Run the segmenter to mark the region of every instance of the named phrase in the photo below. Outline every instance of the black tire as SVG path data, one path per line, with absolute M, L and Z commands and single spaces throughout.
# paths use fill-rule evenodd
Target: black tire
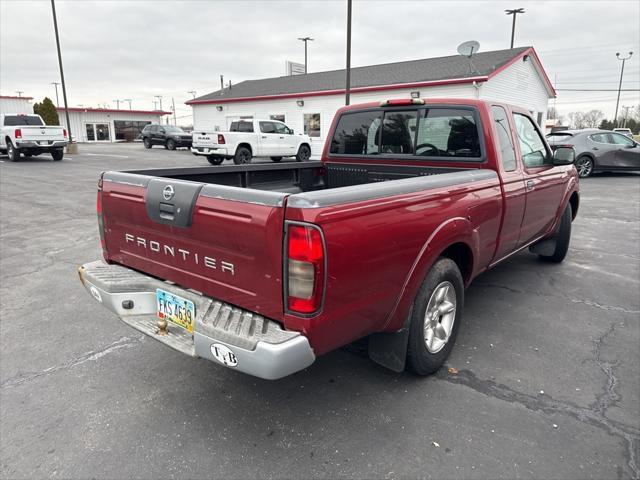
M 593 173 L 594 163 L 593 159 L 586 155 L 584 155 L 577 158 L 575 164 L 578 174 L 580 178 L 587 178 Z
M 149 138 L 145 137 L 144 139 L 143 137 L 143 143 L 145 148 L 148 149 L 152 148 L 152 146 L 151 142 Z
M 175 150 L 176 148 L 176 144 L 175 140 L 171 139 L 168 139 L 166 142 L 166 148 L 170 150 Z
M 224 161 L 224 157 L 213 155 L 207 155 L 206 157 L 208 162 L 212 165 L 219 165 Z
M 7 154 L 9 161 L 14 162 L 16 162 L 20 160 L 20 153 L 19 149 L 15 148 L 12 143 L 11 141 L 7 141 Z
M 464 303 L 464 285 L 462 276 L 458 267 L 454 261 L 448 258 L 439 258 L 428 273 L 415 298 L 411 312 L 407 356 L 407 365 L 410 370 L 419 375 L 428 375 L 437 371 L 445 362 L 454 346 L 462 317 L 462 311 Z M 426 321 L 435 326 L 433 331 L 437 330 L 442 331 L 439 326 L 446 330 L 445 325 L 451 324 L 448 332 L 443 340 L 433 333 L 431 337 L 441 342 L 439 349 L 434 348 L 439 344 L 428 342 Z M 446 292 L 442 297 L 448 301 L 441 304 L 437 303 L 438 294 L 444 287 Z M 433 315 L 427 319 L 427 310 L 428 306 Z M 441 306 L 448 312 L 441 315 Z M 454 302 L 450 301 L 451 295 L 455 295 Z M 453 310 L 448 306 L 453 303 Z M 434 351 L 430 351 L 429 343 Z
M 242 146 L 237 149 L 233 160 L 235 164 L 247 164 L 251 162 L 252 156 L 251 151 L 247 148 Z
M 270 159 L 274 162 L 280 162 L 282 159 L 282 157 L 278 156 L 273 156 L 275 157 L 270 157 Z
M 555 234 L 555 248 L 553 254 L 549 255 L 539 255 L 539 258 L 544 261 L 555 263 L 559 263 L 563 261 L 567 254 L 570 242 L 572 218 L 572 208 L 570 202 L 563 213 L 558 227 Z
M 64 149 L 60 148 L 59 149 L 55 149 L 51 151 L 51 155 L 54 161 L 60 161 L 63 159 L 64 155 Z
M 308 145 L 301 145 L 299 148 L 298 152 L 296 155 L 296 161 L 300 162 L 304 161 L 308 161 L 311 155 L 311 151 Z

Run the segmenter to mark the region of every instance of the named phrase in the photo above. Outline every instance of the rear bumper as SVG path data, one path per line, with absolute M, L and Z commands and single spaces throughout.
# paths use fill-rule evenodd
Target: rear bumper
M 45 151 L 56 148 L 60 148 L 64 147 L 69 143 L 66 141 L 52 141 L 46 144 L 41 144 L 36 141 L 16 141 L 16 148 L 21 149 L 37 149 Z
M 191 152 L 195 155 L 212 155 L 225 156 L 229 156 L 228 149 L 225 147 L 201 147 L 195 146 L 197 147 L 191 146 Z
M 265 379 L 278 379 L 305 368 L 314 362 L 315 356 L 307 338 L 297 332 L 285 330 L 278 323 L 261 316 L 189 290 L 184 289 L 119 265 L 110 265 L 102 261 L 95 261 L 79 267 L 78 272 L 84 286 L 95 299 L 117 315 L 126 324 L 189 356 L 204 358 L 237 370 Z M 193 334 L 182 327 L 169 323 L 167 334 L 160 334 L 157 325 L 156 289 L 159 288 L 192 301 L 196 310 Z M 220 351 L 231 352 L 232 356 L 220 355 Z

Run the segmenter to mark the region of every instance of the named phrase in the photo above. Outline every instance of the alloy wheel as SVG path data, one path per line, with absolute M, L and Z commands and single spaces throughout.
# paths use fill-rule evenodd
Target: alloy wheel
M 424 320 L 424 337 L 425 345 L 428 351 L 433 354 L 437 353 L 447 344 L 452 332 L 456 314 L 457 302 L 455 287 L 448 281 L 444 281 L 435 288 L 429 300 L 426 310 Z

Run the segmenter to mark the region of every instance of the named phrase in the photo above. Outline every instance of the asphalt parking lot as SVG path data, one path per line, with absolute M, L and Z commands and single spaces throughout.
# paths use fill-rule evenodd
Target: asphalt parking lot
M 101 170 L 184 165 L 209 165 L 185 151 L 145 150 L 138 145 L 80 145 L 81 153 L 53 163 L 47 155 L 13 164 L 0 156 L 0 173 L 0 477 L 5 478 L 164 478 L 187 477 L 246 478 L 636 478 L 640 477 L 640 174 L 598 175 L 581 182 L 582 200 L 568 257 L 561 265 L 541 263 L 526 251 L 478 278 L 467 292 L 464 322 L 448 367 L 429 379 L 391 372 L 371 362 L 354 347 L 327 354 L 306 370 L 277 382 L 262 381 L 202 360 L 190 359 L 125 326 L 87 295 L 77 278 L 76 266 L 101 257 L 95 211 L 96 180 Z

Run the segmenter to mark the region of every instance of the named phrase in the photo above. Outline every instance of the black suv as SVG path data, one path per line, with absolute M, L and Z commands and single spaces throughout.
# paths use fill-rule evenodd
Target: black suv
M 145 148 L 150 148 L 154 145 L 161 145 L 170 150 L 174 150 L 178 147 L 185 147 L 190 148 L 192 144 L 192 135 L 184 131 L 179 127 L 168 125 L 149 124 L 142 130 L 141 135 Z

